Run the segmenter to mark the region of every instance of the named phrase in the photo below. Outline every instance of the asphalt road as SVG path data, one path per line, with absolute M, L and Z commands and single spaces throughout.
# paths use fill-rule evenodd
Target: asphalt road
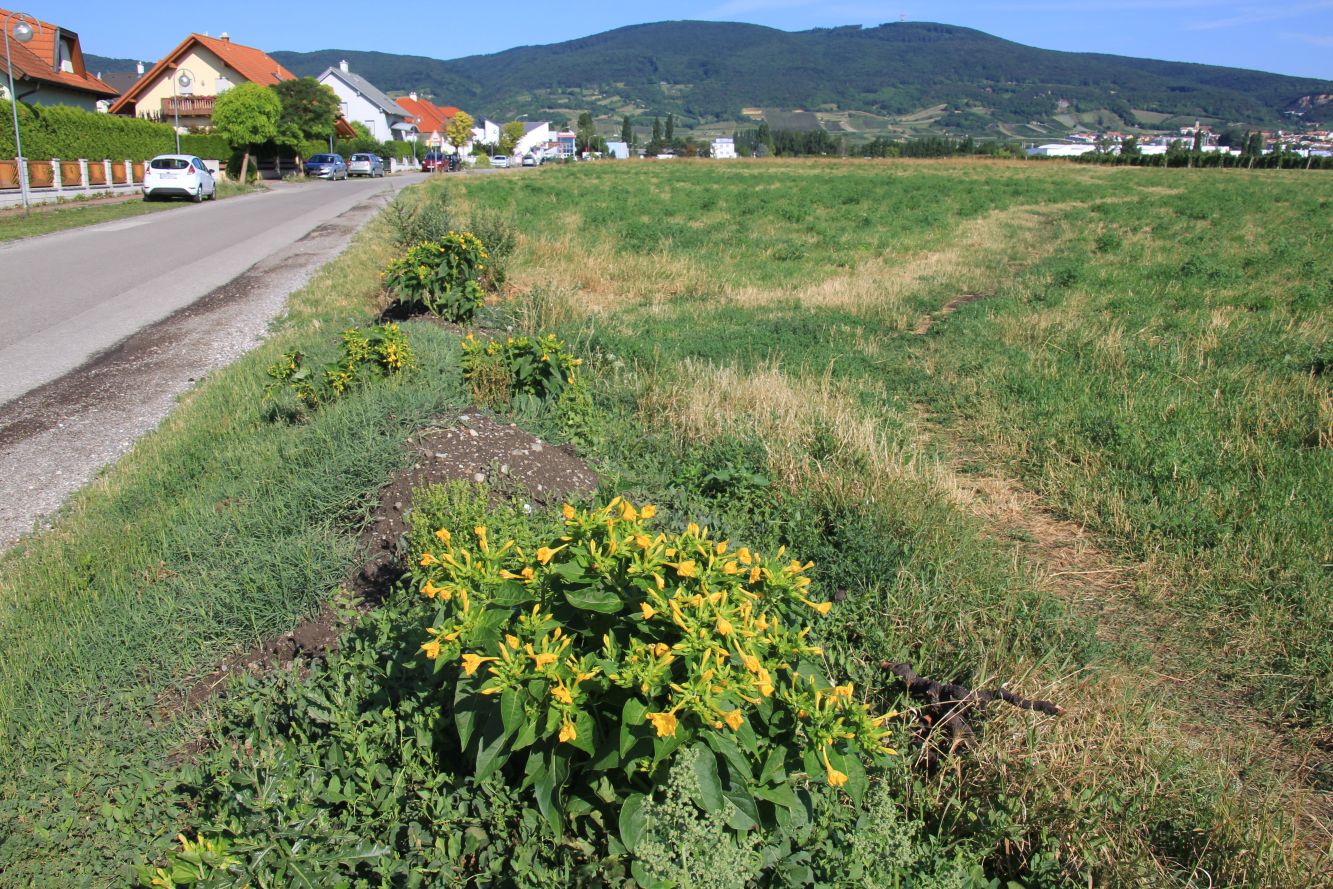
M 0 405 L 71 371 L 137 331 L 180 310 L 373 195 L 420 181 L 423 175 L 411 174 L 386 178 L 280 185 L 271 191 L 221 200 L 0 245 Z
M 43 523 L 71 494 L 128 451 L 136 439 L 156 427 L 184 393 L 210 373 L 231 363 L 258 343 L 291 294 L 346 247 L 352 236 L 404 186 L 425 178 L 417 175 L 376 180 L 279 186 L 271 191 L 0 245 L 0 550 Z

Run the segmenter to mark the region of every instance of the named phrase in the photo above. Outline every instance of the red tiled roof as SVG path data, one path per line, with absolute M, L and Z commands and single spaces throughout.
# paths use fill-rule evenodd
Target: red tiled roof
M 110 110 L 112 114 L 120 113 L 147 88 L 157 82 L 159 74 L 171 67 L 195 45 L 203 46 L 218 56 L 228 65 L 248 81 L 268 87 L 281 81 L 296 79 L 294 74 L 260 50 L 224 39 L 193 33 L 156 64 L 132 87 L 111 106 Z
M 435 132 L 443 134 L 449 120 L 458 113 L 459 109 L 452 107 L 441 107 L 425 100 L 408 98 L 404 97 L 396 100 L 399 105 L 412 116 L 412 122 L 417 128 L 418 132 L 429 134 Z
M 34 26 L 33 39 L 26 46 L 11 38 L 9 42 L 11 61 L 16 73 L 27 79 L 51 83 L 109 98 L 115 96 L 118 91 L 86 71 L 77 33 L 25 15 L 22 17 Z M 73 39 L 73 51 L 70 58 L 74 72 L 59 71 L 56 50 L 58 40 L 61 36 Z M 0 20 L 4 20 L 11 14 L 10 10 L 0 8 Z M 0 40 L 0 60 L 4 59 L 4 44 Z M 10 25 L 17 23 L 18 16 Z

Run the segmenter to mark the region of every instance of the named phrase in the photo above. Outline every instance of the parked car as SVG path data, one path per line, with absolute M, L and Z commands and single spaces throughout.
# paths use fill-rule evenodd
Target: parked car
M 422 159 L 422 171 L 426 172 L 445 171 L 450 170 L 450 159 L 453 155 L 446 155 L 442 152 L 434 150 L 427 152 Z
M 211 200 L 216 198 L 216 181 L 199 157 L 184 155 L 160 155 L 151 159 L 146 166 L 142 188 L 145 201 L 151 201 L 161 197 L 177 196 L 190 198 L 197 203 L 207 198 Z
M 368 176 L 372 178 L 385 176 L 384 162 L 381 158 L 372 154 L 358 153 L 352 155 L 347 166 L 348 175 Z
M 527 154 L 522 157 L 521 165 L 525 167 L 536 167 L 539 163 L 538 158 L 531 154 Z
M 495 168 L 505 168 L 509 167 L 510 163 L 509 157 L 502 155 L 496 155 L 491 157 L 490 162 L 491 166 Z
M 317 154 L 308 159 L 304 165 L 305 175 L 320 178 L 325 178 L 330 180 L 347 179 L 348 175 L 348 168 L 342 156 L 335 154 Z

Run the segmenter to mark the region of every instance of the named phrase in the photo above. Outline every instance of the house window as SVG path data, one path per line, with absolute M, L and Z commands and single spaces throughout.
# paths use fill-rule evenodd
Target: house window
M 220 95 L 233 87 L 234 84 L 224 75 L 220 75 L 215 82 L 215 95 Z
M 64 38 L 60 38 L 58 49 L 59 54 L 58 59 L 58 68 L 61 72 L 74 74 L 73 53 L 73 43 L 72 39 Z

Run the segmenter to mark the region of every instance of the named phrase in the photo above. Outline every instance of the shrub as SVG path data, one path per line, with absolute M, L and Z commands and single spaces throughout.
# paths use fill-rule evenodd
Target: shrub
M 389 205 L 387 214 L 395 244 L 401 251 L 423 242 L 438 242 L 455 228 L 448 202 L 448 192 L 437 188 L 421 192 L 403 192 Z
M 483 304 L 484 298 L 479 278 L 488 268 L 488 254 L 479 239 L 471 233 L 450 231 L 438 241 L 426 241 L 409 248 L 405 254 L 391 262 L 383 274 L 384 286 L 396 295 L 396 303 L 412 311 L 424 310 L 455 323 L 469 322 Z
M 707 812 L 724 814 L 729 831 L 769 830 L 805 817 L 812 800 L 797 776 L 844 789 L 859 800 L 868 785 L 861 757 L 885 757 L 883 721 L 854 700 L 851 685 L 832 685 L 820 670 L 821 649 L 809 642 L 807 618 L 832 606 L 809 599 L 809 564 L 732 548 L 692 523 L 681 534 L 653 534 L 648 526 L 656 510 L 616 497 L 601 509 L 563 507 L 564 534 L 527 554 L 511 541 L 493 543 L 482 524 L 466 535 L 439 528 L 430 547 L 415 555 L 410 583 L 439 607 L 420 649 L 434 664 L 440 694 L 477 781 L 500 773 L 530 794 L 557 837 L 568 829 L 615 830 L 624 849 L 633 853 L 645 834 L 645 805 L 654 788 L 665 783 L 675 754 L 691 749 L 701 802 Z
M 20 103 L 19 114 L 24 156 L 34 160 L 54 159 L 127 160 L 140 161 L 174 150 L 174 136 L 170 125 L 141 119 L 96 113 L 66 106 L 31 106 Z M 4 126 L 0 128 L 0 157 L 13 158 L 15 153 L 12 127 Z M 0 99 L 0 119 L 10 121 L 12 112 L 9 102 Z
M 507 275 L 508 260 L 517 246 L 518 233 L 510 215 L 503 211 L 492 208 L 481 208 L 472 212 L 469 222 L 470 231 L 477 236 L 485 247 L 490 257 L 490 263 L 487 273 L 488 280 L 496 288 L 502 287 Z
M 276 403 L 282 393 L 289 393 L 295 403 L 294 412 L 317 408 L 323 403 L 341 397 L 370 370 L 381 376 L 395 375 L 414 364 L 414 357 L 407 337 L 396 324 L 386 324 L 366 332 L 358 328 L 350 328 L 341 335 L 341 358 L 318 372 L 309 366 L 305 355 L 298 351 L 288 352 L 267 370 L 270 381 L 264 388 L 265 399 Z
M 181 136 L 181 150 L 185 153 L 208 159 L 227 160 L 232 156 L 232 149 L 220 135 L 211 134 L 189 134 Z
M 582 384 L 578 371 L 583 362 L 568 350 L 565 343 L 553 335 L 508 337 L 504 342 L 493 340 L 482 342 L 469 333 L 462 343 L 462 362 L 464 378 L 471 386 L 474 397 L 479 404 L 494 409 L 509 407 L 526 412 L 533 412 L 546 402 L 562 400 L 567 394 L 580 392 Z

